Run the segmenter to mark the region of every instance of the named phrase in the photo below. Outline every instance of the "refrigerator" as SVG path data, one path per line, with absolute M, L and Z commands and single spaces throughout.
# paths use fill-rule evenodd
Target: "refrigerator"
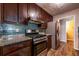
M 48 27 L 46 31 L 46 34 L 48 34 L 52 36 L 51 38 L 52 40 L 51 41 L 51 45 L 52 49 L 57 49 L 59 47 L 60 43 L 60 37 L 59 39 L 60 35 L 59 37 L 60 27 L 60 22 L 56 21 L 52 21 L 54 22 L 49 22 L 48 25 Z

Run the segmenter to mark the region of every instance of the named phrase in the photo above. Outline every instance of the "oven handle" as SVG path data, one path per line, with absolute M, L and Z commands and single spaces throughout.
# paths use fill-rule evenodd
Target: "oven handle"
M 41 41 L 33 44 L 36 45 L 37 45 L 41 43 L 46 42 L 47 44 L 47 40 L 42 40 L 44 41 Z

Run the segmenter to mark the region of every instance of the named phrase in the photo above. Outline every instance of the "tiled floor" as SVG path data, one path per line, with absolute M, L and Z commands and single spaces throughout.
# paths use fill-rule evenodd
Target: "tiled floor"
M 56 50 L 50 49 L 47 53 L 47 50 L 45 50 L 41 53 L 37 56 L 47 56 L 45 55 L 50 56 L 78 56 L 79 55 L 79 51 L 74 50 L 73 47 L 73 41 L 67 41 L 67 43 L 63 43 L 59 45 L 61 46 Z

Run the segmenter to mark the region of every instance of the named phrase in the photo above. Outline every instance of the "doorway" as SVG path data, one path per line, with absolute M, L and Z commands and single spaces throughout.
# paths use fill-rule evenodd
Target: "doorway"
M 70 19 L 66 21 L 66 37 L 67 41 L 72 41 L 73 43 L 74 39 L 74 18 L 72 16 Z
M 74 28 L 75 30 L 74 25 L 74 20 L 75 22 L 74 16 L 67 16 L 69 17 L 65 17 L 58 20 L 60 20 L 60 35 L 59 33 L 60 37 L 60 41 L 65 42 L 67 43 L 71 41 L 74 48 Z
M 68 52 L 66 53 L 70 54 L 71 52 L 71 55 L 74 48 L 74 17 L 70 17 L 72 18 L 68 18 L 70 19 L 66 21 L 66 42 L 67 40 L 66 44 L 66 48 Z

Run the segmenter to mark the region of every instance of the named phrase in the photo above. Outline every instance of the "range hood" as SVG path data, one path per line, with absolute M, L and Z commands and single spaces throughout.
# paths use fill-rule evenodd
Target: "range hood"
M 32 19 L 28 21 L 31 23 L 40 24 L 45 23 L 45 22 L 41 20 Z

